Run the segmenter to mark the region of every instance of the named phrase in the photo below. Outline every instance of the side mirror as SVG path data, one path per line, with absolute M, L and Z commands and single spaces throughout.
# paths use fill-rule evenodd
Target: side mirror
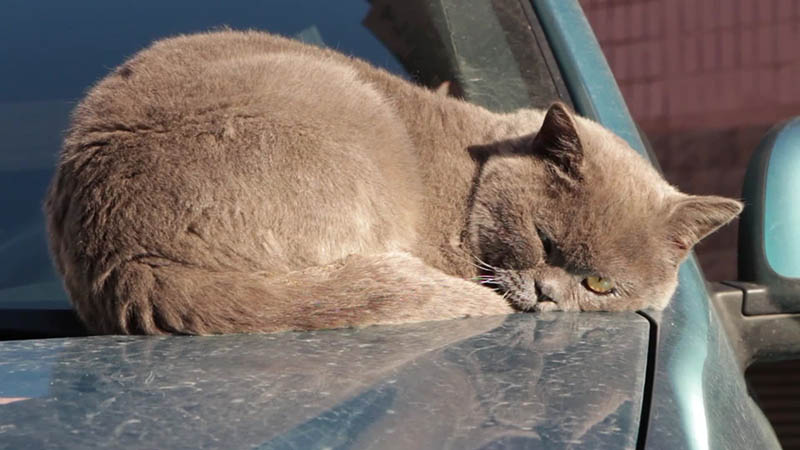
M 758 146 L 747 169 L 743 190 L 743 199 L 746 205 L 740 219 L 738 257 L 739 281 L 714 284 L 713 302 L 743 369 L 754 361 L 769 361 L 800 358 L 800 116 L 772 128 Z
M 739 280 L 760 284 L 768 287 L 770 302 L 762 302 L 755 304 L 745 304 L 745 314 L 800 313 L 800 116 L 772 129 L 760 144 L 753 156 L 747 170 L 743 190 L 743 195 L 746 207 L 742 214 L 739 231 L 738 266 Z

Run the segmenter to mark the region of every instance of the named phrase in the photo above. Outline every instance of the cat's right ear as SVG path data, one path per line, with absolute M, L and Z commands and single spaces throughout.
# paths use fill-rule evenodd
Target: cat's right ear
M 541 127 L 531 145 L 533 154 L 538 155 L 552 163 L 570 177 L 577 180 L 581 179 L 580 166 L 583 160 L 583 150 L 572 115 L 567 106 L 560 102 L 556 102 L 550 106 L 546 114 Z
M 682 259 L 695 244 L 706 236 L 732 220 L 742 211 L 743 204 L 737 200 L 716 196 L 704 196 L 682 195 L 680 199 L 673 202 L 667 217 L 667 230 L 672 249 L 677 252 L 678 257 Z

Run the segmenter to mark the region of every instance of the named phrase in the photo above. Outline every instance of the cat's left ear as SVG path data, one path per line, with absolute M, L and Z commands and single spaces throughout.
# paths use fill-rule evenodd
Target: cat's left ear
M 583 150 L 572 115 L 567 106 L 559 102 L 550 105 L 542 124 L 531 145 L 532 153 L 540 156 L 554 164 L 566 174 L 574 179 L 580 179 L 580 166 L 583 160 Z
M 671 206 L 667 222 L 667 227 L 670 244 L 681 259 L 699 241 L 711 233 L 732 220 L 743 210 L 743 204 L 737 200 L 716 196 L 700 196 L 684 195 Z

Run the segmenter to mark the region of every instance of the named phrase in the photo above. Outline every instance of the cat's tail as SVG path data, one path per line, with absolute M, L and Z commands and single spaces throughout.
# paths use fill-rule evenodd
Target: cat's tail
M 511 307 L 497 294 L 472 282 L 449 276 L 424 264 L 421 260 L 405 253 L 397 252 L 366 256 L 352 256 L 333 264 L 274 276 L 259 272 L 217 271 L 176 263 L 141 258 L 120 264 L 108 274 L 96 294 L 74 303 L 79 314 L 92 332 L 136 334 L 211 334 L 235 332 L 262 332 L 347 327 L 381 323 L 397 323 L 454 318 L 475 315 L 504 314 L 512 312 Z

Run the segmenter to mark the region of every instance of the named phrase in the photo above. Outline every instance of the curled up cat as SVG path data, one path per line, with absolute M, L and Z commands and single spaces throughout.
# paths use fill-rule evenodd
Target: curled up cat
M 618 136 L 556 102 L 547 111 L 530 109 L 502 115 L 424 88 L 340 53 L 260 32 L 223 31 L 164 39 L 135 55 L 94 86 L 74 112 L 45 205 L 52 254 L 78 315 L 92 332 L 138 334 L 205 334 L 330 328 L 443 319 L 524 311 L 615 311 L 665 307 L 677 285 L 677 268 L 697 241 L 734 218 L 743 207 L 739 201 L 713 196 L 692 196 L 678 192 Z

